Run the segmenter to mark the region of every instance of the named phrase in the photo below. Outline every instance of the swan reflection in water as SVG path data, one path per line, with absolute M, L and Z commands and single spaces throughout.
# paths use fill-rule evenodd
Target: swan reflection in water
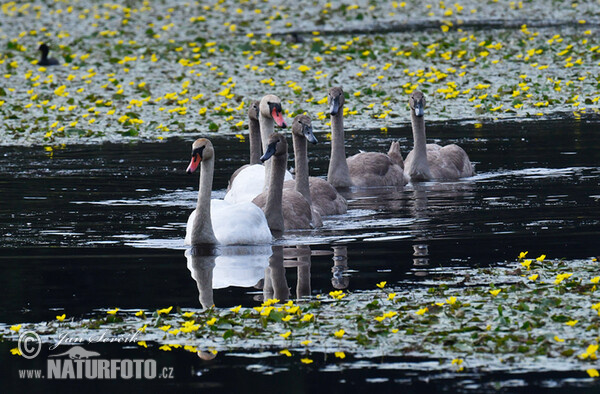
M 300 299 L 311 295 L 311 255 L 331 255 L 331 251 L 312 251 L 309 245 L 286 247 L 279 245 L 271 246 L 247 246 L 211 248 L 190 248 L 185 251 L 187 266 L 198 288 L 200 305 L 205 309 L 215 306 L 213 290 L 232 286 L 250 288 L 262 288 L 262 297 L 258 297 L 258 301 L 269 299 L 277 299 L 283 302 L 291 298 L 291 292 L 286 277 L 286 269 L 297 269 L 296 298 Z M 335 289 L 343 289 L 348 287 L 349 277 L 345 275 L 348 268 L 346 246 L 334 246 L 333 251 L 332 284 Z

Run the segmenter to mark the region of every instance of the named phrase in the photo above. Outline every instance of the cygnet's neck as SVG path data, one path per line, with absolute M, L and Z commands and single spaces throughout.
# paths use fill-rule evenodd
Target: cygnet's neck
M 249 132 L 250 154 L 250 164 L 260 164 L 261 150 L 262 140 L 261 142 L 260 125 L 259 120 L 255 119 L 249 118 Z
M 293 143 L 295 162 L 295 187 L 296 191 L 303 195 L 309 204 L 312 205 L 309 184 L 309 170 L 307 152 L 307 141 L 305 137 L 294 134 L 292 134 L 293 138 Z
M 276 232 L 284 232 L 284 227 L 283 210 L 282 206 L 283 186 L 287 162 L 287 153 L 280 155 L 275 155 L 268 161 L 272 161 L 270 178 L 270 182 L 267 193 L 267 199 L 264 212 L 270 229 Z
M 331 127 L 332 131 L 331 148 L 331 154 L 330 163 L 328 171 L 328 182 L 335 187 L 350 187 L 352 184 L 346 159 L 345 148 L 345 141 L 343 119 L 343 108 L 340 108 L 339 112 L 335 115 L 331 115 Z

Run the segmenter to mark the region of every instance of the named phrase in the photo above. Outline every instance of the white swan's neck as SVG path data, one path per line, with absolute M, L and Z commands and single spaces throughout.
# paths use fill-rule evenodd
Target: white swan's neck
M 274 132 L 274 120 L 271 118 L 266 118 L 260 112 L 259 116 L 260 132 L 262 142 L 262 146 L 263 152 L 267 151 L 268 142 L 269 138 Z M 270 185 L 270 178 L 271 174 L 272 160 L 268 160 L 264 163 L 265 167 L 265 177 L 264 190 L 268 189 Z
M 295 162 L 295 187 L 296 191 L 303 195 L 309 204 L 312 205 L 309 184 L 309 170 L 307 152 L 307 142 L 306 138 L 292 133 L 293 139 L 293 143 Z
M 287 161 L 287 153 L 279 156 L 273 156 L 270 160 L 272 162 L 269 187 L 267 193 L 267 199 L 264 212 L 271 231 L 284 231 L 284 224 L 282 204 L 283 186 Z
M 343 108 L 340 108 L 338 114 L 331 116 L 332 139 L 331 144 L 331 154 L 327 181 L 335 187 L 349 187 L 353 185 L 349 173 L 348 165 L 346 161 L 343 118 Z
M 260 124 L 258 120 L 254 119 L 249 119 L 249 132 L 250 154 L 250 164 L 260 164 L 261 150 L 262 141 L 261 140 L 260 128 Z
M 414 142 L 413 155 L 414 155 L 413 162 L 408 175 L 413 179 L 426 180 L 432 178 L 429 165 L 427 158 L 426 138 L 424 117 L 417 117 L 412 110 L 411 113 L 411 118 L 413 137 Z
M 208 159 L 202 160 L 200 167 L 200 177 L 199 188 L 195 219 L 192 227 L 191 242 L 192 245 L 210 244 L 214 244 L 218 243 L 215 237 L 213 230 L 210 211 L 211 209 L 211 197 L 214 168 L 214 156 Z

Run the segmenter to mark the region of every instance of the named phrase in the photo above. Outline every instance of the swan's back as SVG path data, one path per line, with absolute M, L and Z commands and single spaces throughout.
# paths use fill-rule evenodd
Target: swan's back
M 241 171 L 233 174 L 228 187 L 228 191 L 224 198 L 224 200 L 230 203 L 251 202 L 257 196 L 263 192 L 265 181 L 265 167 L 260 164 L 256 164 L 252 165 L 246 165 L 239 169 Z M 288 180 L 293 179 L 292 174 L 286 171 L 284 180 Z
M 261 209 L 249 202 L 244 202 L 235 204 L 231 204 L 226 201 L 213 199 L 211 202 L 211 218 L 214 234 L 218 242 L 223 245 L 256 245 L 269 244 L 272 240 L 272 236 L 265 216 Z M 187 220 L 185 244 L 191 244 L 191 230 L 196 214 L 195 209 Z
M 337 215 L 346 213 L 347 209 L 347 202 L 345 198 L 339 194 L 335 188 L 328 182 L 324 179 L 316 177 L 309 177 L 309 187 L 313 209 L 321 216 Z M 284 182 L 284 190 L 287 189 L 295 190 L 295 180 L 289 180 Z
M 312 202 L 315 209 L 323 216 L 344 214 L 347 210 L 347 202 L 345 198 L 341 196 L 333 186 L 324 179 L 316 177 L 309 177 L 309 184 Z
M 434 179 L 447 180 L 473 176 L 474 172 L 473 167 L 466 153 L 462 148 L 455 144 L 448 145 L 443 147 L 437 144 L 427 144 L 427 158 L 430 168 L 431 174 Z
M 362 152 L 347 158 L 347 162 L 351 178 L 354 185 L 360 187 L 397 186 L 404 186 L 407 182 L 403 169 L 386 154 L 377 152 Z
M 287 188 L 282 190 L 282 208 L 285 230 L 298 229 L 310 229 L 316 226 L 312 222 L 312 209 L 302 194 L 291 188 Z M 267 192 L 263 192 L 255 198 L 252 202 L 261 209 L 265 210 L 267 199 Z

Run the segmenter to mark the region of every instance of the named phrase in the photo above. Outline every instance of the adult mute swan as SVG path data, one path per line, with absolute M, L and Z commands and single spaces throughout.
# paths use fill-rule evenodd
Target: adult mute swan
M 269 138 L 267 148 L 261 160 L 265 161 L 269 159 L 273 161 L 271 169 L 270 183 L 268 189 L 256 197 L 253 202 L 264 211 L 267 221 L 272 232 L 280 232 L 291 229 L 307 229 L 315 227 L 312 221 L 312 210 L 310 205 L 302 194 L 292 189 L 283 189 L 284 177 L 288 154 L 287 151 L 287 142 L 284 135 L 273 133 Z
M 343 108 L 345 100 L 343 91 L 341 87 L 334 87 L 329 90 L 328 99 L 330 108 L 332 135 L 330 162 L 327 181 L 335 187 L 348 187 L 352 186 L 365 187 L 390 186 L 404 186 L 408 181 L 404 174 L 402 160 L 397 143 L 392 143 L 388 154 L 373 152 L 361 152 L 346 159 L 344 141 Z
M 232 203 L 243 202 L 249 202 L 265 190 L 270 171 L 270 162 L 267 162 L 265 166 L 261 164 L 253 164 L 242 168 L 232 175 L 227 193 L 224 200 Z M 281 101 L 277 96 L 269 94 L 263 97 L 260 101 L 256 110 L 257 123 L 252 124 L 253 108 L 249 110 L 250 127 L 258 127 L 260 135 L 260 142 L 264 153 L 269 136 L 274 132 L 274 123 L 283 128 L 287 127 L 284 119 L 281 105 Z M 256 153 L 260 158 L 260 144 L 256 148 L 253 144 L 251 139 L 251 160 Z M 292 175 L 286 170 L 285 177 L 286 180 L 293 179 Z
M 255 101 L 251 103 L 248 112 L 249 134 L 249 143 L 250 159 L 249 164 L 246 164 L 240 167 L 232 174 L 228 183 L 228 187 L 227 191 L 229 191 L 234 180 L 241 171 L 252 165 L 261 165 L 260 159 L 261 155 L 261 143 L 260 127 L 258 119 L 259 107 L 260 101 Z
M 315 216 L 321 216 L 341 214 L 347 212 L 347 201 L 336 190 L 330 183 L 323 179 L 315 177 L 309 177 L 309 167 L 307 153 L 307 141 L 316 144 L 317 140 L 313 133 L 311 118 L 306 115 L 298 115 L 294 120 L 292 126 L 292 134 L 295 164 L 295 179 L 284 183 L 284 189 L 292 188 L 302 194 L 313 208 L 313 218 L 316 223 L 320 222 Z
M 253 204 L 248 202 L 235 204 L 231 204 L 222 200 L 211 200 L 215 156 L 212 144 L 208 139 L 200 138 L 195 141 L 192 146 L 192 158 L 187 170 L 190 175 L 200 166 L 200 179 L 197 206 L 190 216 L 187 222 L 185 243 L 189 245 L 219 244 L 230 245 L 261 244 L 271 243 L 272 237 L 267 221 L 263 212 Z
M 460 147 L 454 144 L 449 145 L 442 147 L 436 144 L 426 144 L 426 140 L 424 116 L 424 111 L 426 102 L 425 97 L 421 91 L 414 91 L 410 96 L 409 102 L 410 106 L 412 128 L 414 143 L 414 148 L 408 155 L 405 161 L 405 174 L 413 181 L 425 181 L 434 179 L 445 180 L 449 180 L 472 176 L 474 172 L 473 167 L 465 151 Z

